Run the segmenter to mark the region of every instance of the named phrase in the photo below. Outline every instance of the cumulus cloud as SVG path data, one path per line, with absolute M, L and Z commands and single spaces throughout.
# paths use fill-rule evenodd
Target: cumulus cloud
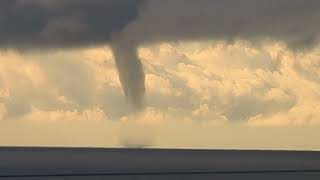
M 319 123 L 318 113 L 320 87 L 317 81 L 308 77 L 297 66 L 301 67 L 311 73 L 317 73 L 316 63 L 319 50 L 297 53 L 280 44 L 267 43 L 258 48 L 244 41 L 239 41 L 233 44 L 214 41 L 205 42 L 161 43 L 141 47 L 138 52 L 145 65 L 147 94 L 146 99 L 148 106 L 144 112 L 128 115 L 127 106 L 122 96 L 121 85 L 116 72 L 114 58 L 110 47 L 105 46 L 54 52 L 49 55 L 41 52 L 22 54 L 11 51 L 1 53 L 0 76 L 1 74 L 0 144 L 6 145 L 82 146 L 117 147 L 140 147 L 221 148 L 308 149 L 319 145 L 311 146 Z M 311 141 L 300 146 L 296 144 L 301 134 L 307 134 Z M 276 136 L 283 137 L 275 142 L 269 139 L 270 130 Z M 68 76 L 60 82 L 60 75 Z M 233 141 L 236 135 L 238 143 Z M 79 81 L 74 82 L 77 76 Z M 70 74 L 72 68 L 74 73 Z
M 277 114 L 291 114 L 292 110 L 296 108 L 300 109 L 300 103 L 305 104 L 318 104 L 318 93 L 314 90 L 318 88 L 318 84 L 306 77 L 295 67 L 300 64 L 304 64 L 312 59 L 313 63 L 318 50 L 307 53 L 304 52 L 300 53 L 294 52 L 282 45 L 266 43 L 260 47 L 256 48 L 244 41 L 239 41 L 234 44 L 227 44 L 223 42 L 210 41 L 212 42 L 197 42 L 191 43 L 156 45 L 156 47 L 150 47 L 148 52 L 141 52 L 146 65 L 146 73 L 155 74 L 172 87 L 171 89 L 177 91 L 180 96 L 176 96 L 166 93 L 159 94 L 157 98 L 150 98 L 153 104 L 157 103 L 159 108 L 175 110 L 180 113 L 192 118 L 209 121 L 218 119 L 233 122 L 252 122 L 251 119 L 255 119 L 256 124 L 260 118 L 262 124 L 268 125 L 263 121 L 270 120 L 269 126 L 273 124 L 272 118 Z M 298 125 L 298 123 L 293 123 L 288 116 L 282 122 L 280 117 L 278 120 L 286 126 L 291 125 Z M 174 57 L 179 61 L 173 66 L 167 64 L 165 59 Z M 299 125 L 308 124 L 307 118 L 301 116 Z M 164 53 L 160 53 L 163 46 L 170 47 L 173 49 Z M 310 72 L 317 72 L 311 69 L 310 65 Z M 315 112 L 310 109 L 310 113 Z M 154 61 L 162 62 L 163 64 Z M 178 103 L 183 102 L 183 105 Z M 313 121 L 313 124 L 318 124 Z
M 307 69 L 309 73 L 317 73 L 316 63 L 317 50 L 307 53 L 299 53 L 293 52 L 281 45 L 267 43 L 261 48 L 257 48 L 245 42 L 241 41 L 231 45 L 220 42 L 212 41 L 210 42 L 176 43 L 164 43 L 141 47 L 139 51 L 139 56 L 145 64 L 148 106 L 173 115 L 180 119 L 191 117 L 195 120 L 207 122 L 246 122 L 253 119 L 255 123 L 275 119 L 275 115 L 291 114 L 292 109 L 303 108 L 308 104 L 318 104 L 318 83 L 314 79 L 310 79 L 299 67 Z M 127 107 L 120 91 L 121 86 L 116 74 L 114 59 L 110 48 L 103 46 L 98 48 L 94 48 L 54 52 L 50 56 L 43 54 L 18 54 L 12 51 L 1 54 L 1 101 L 5 107 L 5 115 L 9 117 L 23 116 L 31 112 L 34 107 L 46 110 L 69 110 L 76 109 L 83 110 L 93 107 L 99 107 L 112 119 L 116 120 L 126 115 Z M 300 124 L 308 123 L 308 119 L 302 116 Z M 296 124 L 284 119 L 285 125 Z M 310 114 L 314 114 L 315 110 L 310 109 Z M 236 58 L 233 62 L 230 54 Z M 69 75 L 72 68 L 73 75 Z M 312 124 L 317 124 L 315 119 Z

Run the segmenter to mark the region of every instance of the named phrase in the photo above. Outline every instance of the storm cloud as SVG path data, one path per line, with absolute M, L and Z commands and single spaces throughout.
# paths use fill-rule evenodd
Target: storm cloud
M 197 40 L 216 39 L 230 41 L 240 39 L 254 40 L 267 39 L 285 42 L 289 47 L 296 48 L 309 47 L 318 42 L 320 31 L 319 32 L 320 25 L 318 21 L 320 14 L 319 8 L 320 2 L 316 0 L 301 1 L 299 0 L 243 0 L 239 1 L 227 0 L 201 0 L 197 1 L 189 0 L 165 0 L 159 1 L 155 0 L 151 0 L 146 6 L 138 19 L 135 23 L 131 23 L 126 29 L 129 37 L 135 37 L 138 42 L 147 41 Z
M 132 0 L 128 1 L 120 0 L 94 0 L 92 1 L 82 0 L 10 0 L 5 0 L 0 2 L 0 43 L 2 47 L 15 48 L 37 48 L 46 47 L 50 48 L 54 47 L 59 48 L 74 46 L 81 46 L 94 45 L 108 42 L 111 39 L 112 33 L 120 32 L 126 25 L 137 17 L 140 0 Z
M 153 0 L 146 1 L 136 0 L 25 0 L 2 0 L 0 4 L 0 47 L 5 48 L 31 49 L 36 48 L 55 48 L 78 47 L 103 44 L 107 43 L 111 45 L 115 56 L 121 83 L 128 100 L 136 109 L 143 107 L 144 85 L 145 78 L 143 68 L 137 54 L 137 45 L 164 41 L 187 40 L 198 40 L 217 39 L 231 42 L 238 39 L 246 39 L 254 42 L 262 40 L 271 40 L 283 42 L 291 48 L 299 50 L 309 48 L 318 43 L 319 35 L 320 2 L 316 0 L 303 1 L 299 0 L 243 0 L 239 1 L 227 0 Z

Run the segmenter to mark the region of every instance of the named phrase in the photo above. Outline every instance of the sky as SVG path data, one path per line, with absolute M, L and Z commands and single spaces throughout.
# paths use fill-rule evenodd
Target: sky
M 204 149 L 263 149 L 320 150 L 319 136 L 320 122 L 320 61 L 319 26 L 316 20 L 320 18 L 319 2 L 311 0 L 306 3 L 296 0 L 259 1 L 245 0 L 241 3 L 231 1 L 207 0 L 135 1 L 107 0 L 80 1 L 50 0 L 5 0 L 0 2 L 0 146 L 7 146 L 130 147 L 181 148 Z

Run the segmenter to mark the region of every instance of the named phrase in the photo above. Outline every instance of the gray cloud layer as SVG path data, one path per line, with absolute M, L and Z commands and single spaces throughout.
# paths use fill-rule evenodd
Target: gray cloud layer
M 303 1 L 299 0 L 243 0 L 239 1 L 229 0 L 149 0 L 144 3 L 140 0 L 67 0 L 2 0 L 0 4 L 0 46 L 7 48 L 54 47 L 73 47 L 91 45 L 112 42 L 120 78 L 124 91 L 130 102 L 134 107 L 139 108 L 143 107 L 144 83 L 144 71 L 136 53 L 136 44 L 170 40 L 219 39 L 230 41 L 240 38 L 251 40 L 268 39 L 283 41 L 290 47 L 297 49 L 312 46 L 318 42 L 319 38 L 320 1 L 316 0 Z
M 269 38 L 286 42 L 290 47 L 309 46 L 317 42 L 319 35 L 320 24 L 317 22 L 320 17 L 320 2 L 316 0 L 300 1 L 302 0 L 243 0 L 239 1 L 229 0 L 200 0 L 196 1 L 192 0 L 164 0 L 160 1 L 154 0 L 150 0 L 140 18 L 136 22 L 131 24 L 126 30 L 130 36 L 134 36 L 139 41 L 156 41 L 202 39 L 216 39 L 231 40 L 239 38 L 250 39 Z
M 37 0 L 4 0 L 0 2 L 0 44 L 4 47 L 18 47 L 27 48 L 35 46 L 41 47 L 45 46 L 52 47 L 75 46 L 103 43 L 110 40 L 112 33 L 120 31 L 131 21 L 137 17 L 139 4 L 140 0 L 131 0 L 129 1 L 119 0 Z

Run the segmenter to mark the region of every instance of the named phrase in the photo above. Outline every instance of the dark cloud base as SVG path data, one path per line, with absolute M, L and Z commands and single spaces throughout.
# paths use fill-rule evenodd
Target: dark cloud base
M 4 0 L 0 2 L 0 45 L 3 47 L 14 48 L 18 48 L 65 47 L 71 46 L 94 45 L 108 42 L 111 38 L 112 34 L 121 31 L 126 25 L 137 17 L 139 6 L 142 0 L 131 0 L 129 1 L 123 0 L 40 0 Z

